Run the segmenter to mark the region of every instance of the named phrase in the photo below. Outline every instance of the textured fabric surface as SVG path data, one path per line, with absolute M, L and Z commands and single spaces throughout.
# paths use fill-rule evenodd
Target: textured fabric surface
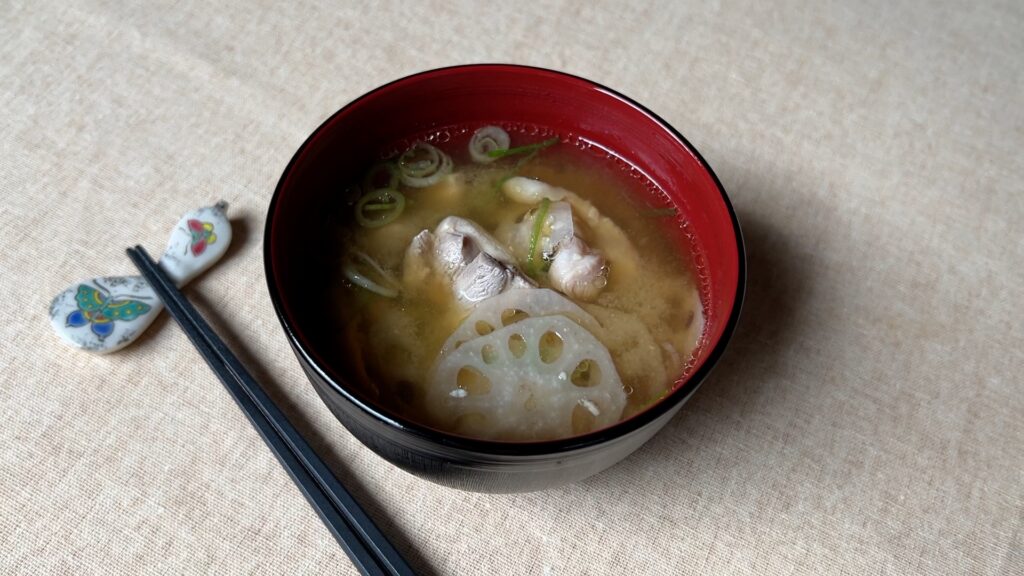
M 51 297 L 78 278 L 132 272 L 122 249 L 138 242 L 158 252 L 180 214 L 223 197 L 239 229 L 227 259 L 187 290 L 320 451 L 423 574 L 1024 574 L 1024 225 L 1024 3 L 1007 2 L 664 2 L 653 4 L 590 2 L 255 3 L 245 2 L 0 2 L 0 292 L 5 320 L 0 329 L 0 574 L 354 574 L 344 554 L 177 327 L 163 318 L 129 349 L 105 358 L 66 348 L 51 334 L 46 312 Z M 733 346 L 703 388 L 655 440 L 615 468 L 577 485 L 538 493 L 497 496 L 456 492 L 428 484 L 390 466 L 352 439 L 319 401 L 289 350 L 264 287 L 261 248 L 263 218 L 278 176 L 304 138 L 338 107 L 376 86 L 409 73 L 444 65 L 487 61 L 515 62 L 562 69 L 620 89 L 662 115 L 702 151 L 731 195 L 744 226 L 750 257 L 749 300 Z

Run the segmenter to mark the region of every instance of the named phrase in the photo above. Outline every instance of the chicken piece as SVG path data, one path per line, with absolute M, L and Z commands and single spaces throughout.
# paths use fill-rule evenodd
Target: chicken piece
M 609 269 L 606 259 L 599 253 L 592 250 L 579 237 L 575 236 L 569 240 L 560 244 L 552 260 L 548 273 L 549 280 L 554 288 L 578 300 L 591 301 L 595 299 L 607 284 Z
M 535 287 L 534 283 L 516 268 L 514 259 L 487 232 L 471 221 L 456 217 L 447 217 L 437 226 L 434 232 L 424 230 L 415 236 L 407 249 L 403 267 L 403 283 L 412 290 L 426 282 L 433 273 L 443 278 L 450 286 L 458 302 L 464 306 L 468 306 L 511 288 Z
M 406 251 L 403 263 L 403 284 L 407 286 L 418 286 L 426 282 L 432 271 L 432 261 L 435 249 L 435 236 L 428 230 L 424 230 L 413 237 Z
M 502 189 L 507 197 L 517 202 L 528 204 L 536 204 L 546 198 L 554 202 L 564 201 L 571 205 L 574 216 L 578 218 L 590 229 L 590 245 L 597 246 L 606 259 L 608 268 L 614 268 L 616 277 L 625 279 L 634 277 L 640 269 L 640 256 L 633 244 L 623 230 L 609 218 L 602 215 L 593 204 L 570 191 L 550 185 L 544 182 L 524 177 L 513 177 L 504 182 Z M 580 260 L 580 263 L 589 262 L 587 266 L 594 270 L 592 261 Z M 615 278 L 608 278 L 606 273 L 607 282 Z
M 550 203 L 544 221 L 539 228 L 539 236 L 532 242 L 538 213 L 536 209 L 527 212 L 520 221 L 503 225 L 497 231 L 497 236 L 509 246 L 513 254 L 522 262 L 530 262 L 529 252 L 533 247 L 535 259 L 541 259 L 549 264 L 548 278 L 553 288 L 577 300 L 593 301 L 607 284 L 609 268 L 606 260 L 601 253 L 590 248 L 584 239 L 586 235 L 584 228 L 576 222 L 569 202 L 558 201 Z
M 528 204 L 536 204 L 545 198 L 553 202 L 561 201 L 572 193 L 564 189 L 552 186 L 542 181 L 520 176 L 507 179 L 502 185 L 502 189 L 507 197 L 519 203 Z
M 566 202 L 551 202 L 535 246 L 535 255 L 549 261 L 556 252 L 558 245 L 571 239 L 575 235 L 580 235 L 576 228 L 571 206 Z M 507 247 L 520 263 L 528 260 L 532 234 L 537 214 L 536 208 L 526 212 L 517 222 L 507 221 L 502 223 L 495 232 L 495 236 Z
M 485 252 L 479 252 L 473 260 L 463 266 L 453 277 L 453 289 L 456 295 L 462 302 L 475 303 L 503 292 L 509 287 L 514 276 L 506 266 Z
M 516 261 L 488 232 L 472 221 L 454 216 L 449 216 L 442 220 L 438 225 L 435 231 L 436 235 L 462 236 L 470 240 L 483 251 L 488 253 L 495 259 L 510 267 L 515 267 Z

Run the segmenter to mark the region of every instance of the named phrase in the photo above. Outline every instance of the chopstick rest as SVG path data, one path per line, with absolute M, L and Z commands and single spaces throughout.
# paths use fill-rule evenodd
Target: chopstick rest
M 54 298 L 50 307 L 51 326 L 61 339 L 72 346 L 95 353 L 104 354 L 123 348 L 136 339 L 153 321 L 164 306 L 148 282 L 140 276 L 108 276 L 82 280 L 73 284 Z M 160 266 L 179 288 L 216 263 L 226 252 L 232 237 L 231 226 L 226 214 L 227 204 L 222 201 L 213 206 L 200 208 L 184 215 L 173 230 L 166 249 L 159 261 Z

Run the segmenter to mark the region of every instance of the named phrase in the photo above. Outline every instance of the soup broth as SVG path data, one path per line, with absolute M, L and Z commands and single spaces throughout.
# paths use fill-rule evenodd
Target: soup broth
M 678 216 L 643 188 L 648 183 L 625 172 L 618 165 L 571 144 L 508 130 L 510 142 L 498 152 L 534 145 L 534 149 L 479 163 L 472 158 L 468 147 L 476 126 L 423 136 L 451 159 L 451 171 L 425 186 L 411 186 L 395 176 L 404 167 L 433 159 L 429 148 L 369 169 L 363 181 L 346 184 L 340 208 L 330 305 L 339 353 L 347 357 L 348 380 L 384 407 L 411 420 L 460 435 L 503 441 L 545 440 L 585 433 L 630 417 L 664 396 L 691 364 L 702 338 L 703 318 L 700 293 L 692 271 L 693 254 L 680 252 Z M 491 269 L 507 275 L 507 287 L 481 298 L 475 285 L 458 292 L 446 255 L 443 234 L 467 234 Z M 590 262 L 590 283 L 570 290 L 552 280 L 565 269 L 569 278 Z M 535 185 L 552 198 L 526 203 L 509 190 Z M 575 238 L 585 257 L 556 259 Z M 573 234 L 560 232 L 556 211 L 569 223 Z M 498 243 L 489 253 L 488 240 L 475 237 L 476 232 Z M 370 194 L 382 187 L 400 194 Z M 473 243 L 462 239 L 463 252 Z

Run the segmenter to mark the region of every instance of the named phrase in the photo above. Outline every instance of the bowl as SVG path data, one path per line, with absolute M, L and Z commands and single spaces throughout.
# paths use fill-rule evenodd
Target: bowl
M 371 450 L 402 469 L 443 485 L 470 491 L 511 492 L 538 490 L 577 481 L 604 470 L 632 453 L 667 423 L 698 388 L 722 354 L 737 323 L 745 286 L 745 258 L 740 226 L 725 191 L 710 167 L 682 135 L 645 107 L 615 91 L 582 78 L 551 70 L 511 65 L 465 65 L 433 70 L 402 78 L 367 93 L 337 111 L 311 134 L 285 168 L 268 209 L 264 240 L 265 269 L 271 299 L 294 353 L 320 397 L 346 428 Z M 345 359 L 327 344 L 323 294 L 327 284 L 323 259 L 325 238 L 322 223 L 341 182 L 354 181 L 385 147 L 427 130 L 459 124 L 502 122 L 536 126 L 557 133 L 567 142 L 582 143 L 649 180 L 677 209 L 684 224 L 677 241 L 692 250 L 702 292 L 705 320 L 703 342 L 692 364 L 681 373 L 672 390 L 651 407 L 617 424 L 579 436 L 543 442 L 503 442 L 474 439 L 438 431 L 386 410 L 346 381 Z

